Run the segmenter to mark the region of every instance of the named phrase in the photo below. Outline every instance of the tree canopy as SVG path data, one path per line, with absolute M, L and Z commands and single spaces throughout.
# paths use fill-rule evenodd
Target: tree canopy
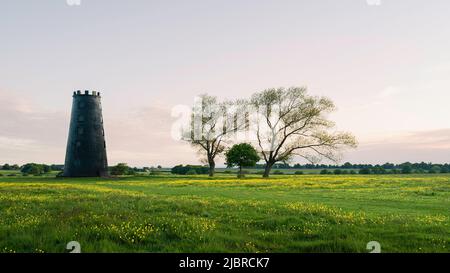
M 299 156 L 311 162 L 318 162 L 324 158 L 334 161 L 338 161 L 342 149 L 349 147 L 356 147 L 357 143 L 355 138 L 352 134 L 345 132 L 339 132 L 334 130 L 334 123 L 327 118 L 327 115 L 336 109 L 333 103 L 329 98 L 312 96 L 308 95 L 305 87 L 293 87 L 288 89 L 282 88 L 272 89 L 268 89 L 253 95 L 251 99 L 251 104 L 257 109 L 258 113 L 256 124 L 256 136 L 258 145 L 262 156 L 266 163 L 264 176 L 268 177 L 271 169 L 276 162 L 285 162 L 290 160 L 294 156 Z
M 226 157 L 226 163 L 227 167 L 231 167 L 238 166 L 239 170 L 238 177 L 243 177 L 242 170 L 243 167 L 251 167 L 255 166 L 260 159 L 258 153 L 254 147 L 250 144 L 246 143 L 240 143 L 242 144 L 237 144 L 227 151 L 225 155 Z
M 193 107 L 190 121 L 190 125 L 187 131 L 183 132 L 183 139 L 191 144 L 197 150 L 202 162 L 209 165 L 209 176 L 213 176 L 215 171 L 216 162 L 215 161 L 218 156 L 223 153 L 228 144 L 230 135 L 236 133 L 240 125 L 236 119 L 236 106 L 241 105 L 239 102 L 220 102 L 216 97 L 203 94 L 199 98 Z

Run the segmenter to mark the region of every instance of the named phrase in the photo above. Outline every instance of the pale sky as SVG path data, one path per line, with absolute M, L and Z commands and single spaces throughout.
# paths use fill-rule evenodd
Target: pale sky
M 172 140 L 170 132 L 174 120 L 170 110 L 178 104 L 191 105 L 198 94 L 207 93 L 226 99 L 249 97 L 253 93 L 271 87 L 308 86 L 310 94 L 327 96 L 334 101 L 339 110 L 331 116 L 341 130 L 353 132 L 360 142 L 359 149 L 345 153 L 344 161 L 359 163 L 375 163 L 413 161 L 450 162 L 450 0 L 381 0 L 381 5 L 369 5 L 376 0 L 244 0 L 81 0 L 81 6 L 69 6 L 65 0 L 0 0 L 0 163 L 25 163 L 29 162 L 58 163 L 64 162 L 72 94 L 75 89 L 102 91 L 109 163 L 127 162 L 131 165 L 142 166 L 197 163 L 197 156 L 187 144 Z

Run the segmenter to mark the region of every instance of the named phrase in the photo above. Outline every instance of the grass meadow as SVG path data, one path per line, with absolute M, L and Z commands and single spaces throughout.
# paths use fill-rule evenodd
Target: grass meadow
M 265 180 L 253 174 L 239 181 L 232 175 L 221 174 L 211 179 L 205 176 L 177 176 L 165 174 L 158 176 L 141 176 L 104 179 L 68 179 L 49 176 L 45 177 L 0 176 L 0 252 L 32 252 L 43 253 L 66 252 L 66 244 L 71 241 L 79 241 L 83 252 L 244 252 L 249 253 L 282 252 L 309 253 L 314 252 L 368 252 L 365 247 L 369 241 L 379 241 L 383 252 L 450 252 L 450 175 L 291 175 L 279 175 Z

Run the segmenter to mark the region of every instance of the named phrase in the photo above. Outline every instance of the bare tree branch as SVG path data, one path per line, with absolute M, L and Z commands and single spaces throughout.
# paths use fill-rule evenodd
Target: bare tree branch
M 348 147 L 356 147 L 356 140 L 351 134 L 337 132 L 335 133 L 327 131 L 333 128 L 334 123 L 327 119 L 326 115 L 335 109 L 333 102 L 327 98 L 311 96 L 307 94 L 306 88 L 302 87 L 294 87 L 286 89 L 284 88 L 273 89 L 269 89 L 254 95 L 251 100 L 252 105 L 256 107 L 264 119 L 268 129 L 264 131 L 261 129 L 262 125 L 257 123 L 256 136 L 261 153 L 266 163 L 266 176 L 275 162 L 287 160 L 294 155 L 298 155 L 306 159 L 311 157 L 308 151 L 312 151 L 316 156 L 332 160 L 336 158 L 340 151 Z M 270 150 L 263 149 L 266 145 L 270 147 Z

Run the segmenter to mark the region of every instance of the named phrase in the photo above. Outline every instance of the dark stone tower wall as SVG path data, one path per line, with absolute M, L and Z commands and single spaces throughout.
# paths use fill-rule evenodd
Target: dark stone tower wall
M 71 118 L 64 170 L 64 177 L 101 177 L 108 176 L 108 170 L 106 146 L 104 131 L 100 93 L 86 91 L 82 93 L 79 91 L 74 92 Z

